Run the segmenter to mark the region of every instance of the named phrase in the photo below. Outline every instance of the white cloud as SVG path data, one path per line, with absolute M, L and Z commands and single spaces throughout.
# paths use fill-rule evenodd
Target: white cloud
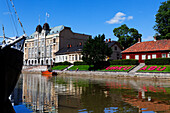
M 133 19 L 133 16 L 129 16 L 128 15 L 127 20 L 129 20 Z
M 149 36 L 146 38 L 144 38 L 144 41 L 149 41 L 153 40 L 153 36 Z
M 117 12 L 119 13 L 116 13 L 114 17 L 108 21 L 106 21 L 106 23 L 111 24 L 118 24 L 124 22 L 126 19 L 129 20 L 133 19 L 133 16 L 130 16 L 126 17 L 126 14 L 125 14 L 121 12 Z

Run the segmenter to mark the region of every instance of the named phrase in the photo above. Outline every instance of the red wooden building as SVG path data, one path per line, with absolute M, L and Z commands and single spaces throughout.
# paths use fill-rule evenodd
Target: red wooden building
M 158 40 L 157 41 L 155 37 L 154 40 L 155 41 L 151 41 L 141 42 L 139 39 L 138 43 L 135 44 L 123 51 L 122 52 L 122 59 L 134 59 L 139 60 L 139 63 L 144 63 L 145 58 L 146 59 L 163 58 L 170 58 L 170 39 Z

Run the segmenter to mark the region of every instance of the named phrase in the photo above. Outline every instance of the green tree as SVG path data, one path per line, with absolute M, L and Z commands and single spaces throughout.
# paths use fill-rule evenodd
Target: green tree
M 113 32 L 116 37 L 118 37 L 118 41 L 123 48 L 125 49 L 129 47 L 137 42 L 138 42 L 138 38 L 140 38 L 141 41 L 141 38 L 142 34 L 139 34 L 138 30 L 137 30 L 133 28 L 128 28 L 126 24 L 124 24 L 119 27 L 114 29 Z
M 109 47 L 108 46 L 105 42 L 104 39 L 105 39 L 105 35 L 103 34 L 104 35 L 99 35 L 94 37 L 94 39 L 90 38 L 86 41 L 84 47 L 83 45 L 83 50 L 82 52 L 83 58 L 82 58 L 84 62 L 85 62 L 89 65 L 94 65 L 94 67 L 98 67 L 97 66 L 100 62 L 105 60 L 107 56 L 110 57 L 112 53 L 112 49 Z
M 170 0 L 160 3 L 163 5 L 160 6 L 158 11 L 156 15 L 155 14 L 156 20 L 156 25 L 154 26 L 154 30 L 155 30 L 161 35 L 157 38 L 162 39 L 170 39 Z

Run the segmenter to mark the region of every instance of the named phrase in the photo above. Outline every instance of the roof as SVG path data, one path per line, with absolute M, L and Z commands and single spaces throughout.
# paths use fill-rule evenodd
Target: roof
M 59 51 L 55 53 L 55 55 L 68 54 L 66 53 L 75 52 L 81 52 L 83 48 L 83 46 L 77 46 L 68 48 L 67 47 L 59 50 Z
M 112 47 L 116 42 L 117 41 L 113 41 L 109 42 L 106 42 L 107 45 L 108 43 L 108 47 Z
M 61 26 L 58 26 L 50 28 L 50 31 L 47 35 L 47 36 L 52 34 L 56 34 L 63 30 L 65 26 L 63 25 L 59 25 Z M 31 34 L 27 39 L 33 39 L 35 34 L 35 32 Z
M 137 43 L 133 45 L 126 49 L 127 50 L 122 51 L 122 53 L 136 52 L 140 52 L 153 51 L 164 51 L 169 50 L 170 52 L 170 40 L 165 39 L 163 40 L 149 41 Z
M 108 47 L 112 47 L 113 45 L 117 44 L 118 48 L 119 47 L 122 51 L 123 49 L 119 43 L 120 42 L 115 41 L 111 41 L 110 43 L 109 41 L 104 43 L 108 44 Z

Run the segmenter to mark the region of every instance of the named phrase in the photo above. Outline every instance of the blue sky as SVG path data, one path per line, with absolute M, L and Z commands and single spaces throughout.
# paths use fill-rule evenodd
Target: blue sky
M 39 23 L 39 14 L 40 16 L 40 23 L 42 26 L 45 22 L 46 12 L 50 15 L 47 21 L 51 27 L 60 25 L 64 25 L 70 27 L 75 32 L 81 33 L 88 34 L 92 35 L 93 37 L 99 34 L 105 34 L 106 38 L 110 38 L 113 40 L 117 40 L 113 33 L 113 29 L 125 24 L 130 28 L 134 28 L 138 30 L 142 35 L 142 40 L 144 41 L 149 40 L 153 40 L 152 37 L 155 33 L 153 27 L 155 24 L 155 16 L 162 2 L 167 0 L 13 0 L 14 3 L 21 21 L 26 31 L 27 35 L 29 35 L 34 32 L 36 27 Z M 12 36 L 16 35 L 16 32 L 10 18 L 10 15 L 6 1 L 7 0 L 0 0 L 0 36 L 4 35 L 1 28 L 2 23 L 5 27 L 6 36 Z M 20 35 L 22 35 L 22 30 L 17 22 L 17 29 Z M 11 4 L 9 4 L 13 14 L 14 14 L 14 10 L 12 9 Z M 16 21 L 16 17 L 14 15 L 14 21 Z

